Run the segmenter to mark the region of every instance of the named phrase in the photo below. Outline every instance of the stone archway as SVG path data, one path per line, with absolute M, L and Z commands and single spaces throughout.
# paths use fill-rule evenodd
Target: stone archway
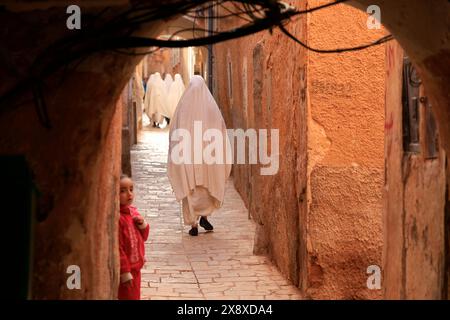
M 376 1 L 359 0 L 348 3 L 364 11 L 370 5 L 376 4 L 380 7 L 382 15 L 382 23 L 394 36 L 407 53 L 418 69 L 431 100 L 436 112 L 438 124 L 446 151 L 450 152 L 450 126 L 446 125 L 450 122 L 449 98 L 450 84 L 450 43 L 448 33 L 450 18 L 448 14 L 450 7 L 448 1 L 442 0 L 434 2 L 433 5 L 419 0 L 407 1 L 396 1 L 380 0 Z
M 404 219 L 402 223 L 395 222 L 401 211 L 397 204 L 400 199 L 396 185 L 386 191 L 384 238 L 386 242 L 383 249 L 384 263 L 384 293 L 386 299 L 425 299 L 448 298 L 448 278 L 450 270 L 448 259 L 449 252 L 448 233 L 448 192 L 445 192 L 444 199 L 438 199 L 439 192 L 427 195 L 427 190 L 448 189 L 432 170 L 437 170 L 429 165 L 430 171 L 425 174 L 420 172 L 420 166 L 414 166 L 415 172 L 403 172 L 403 181 L 397 180 L 399 184 L 405 183 L 403 198 L 404 208 Z M 450 43 L 449 32 L 450 18 L 448 14 L 450 7 L 449 1 L 437 1 L 432 4 L 420 1 L 374 1 L 358 0 L 350 3 L 362 10 L 373 4 L 379 5 L 381 11 L 383 24 L 394 36 L 416 67 L 423 81 L 424 89 L 431 103 L 437 121 L 440 142 L 448 156 L 450 139 L 450 94 Z M 400 168 L 393 163 L 385 163 L 394 168 L 386 168 L 388 176 L 395 181 L 395 176 L 402 176 Z M 401 53 L 396 45 L 388 45 L 393 56 L 401 57 Z M 433 186 L 421 191 L 421 184 L 427 185 L 427 178 L 433 176 Z M 415 189 L 407 186 L 407 179 L 418 182 Z M 399 244 L 396 237 L 401 234 L 405 238 L 403 244 Z M 428 209 L 420 213 L 423 199 Z M 447 169 L 447 184 L 450 179 L 450 175 Z M 434 230 L 431 234 L 426 234 L 429 229 Z M 439 221 L 438 226 L 433 222 Z M 421 230 L 419 237 L 417 230 Z
M 38 299 L 106 299 L 115 297 L 118 279 L 117 239 L 109 236 L 117 230 L 117 184 L 119 172 L 120 147 L 117 143 L 120 138 L 120 115 L 116 110 L 115 105 L 121 90 L 139 59 L 114 53 L 100 53 L 90 57 L 75 69 L 69 70 L 67 80 L 61 83 L 59 75 L 51 77 L 46 83 L 46 107 L 52 127 L 50 131 L 37 121 L 32 92 L 27 88 L 3 101 L 0 116 L 0 152 L 8 154 L 24 154 L 40 191 L 43 195 L 51 195 L 45 217 L 36 225 L 35 255 L 32 297 Z M 370 4 L 378 4 L 382 10 L 382 22 L 393 34 L 410 56 L 418 68 L 436 112 L 438 125 L 446 151 L 450 153 L 450 96 L 450 46 L 448 36 L 449 16 L 449 3 L 444 0 L 436 1 L 432 7 L 419 0 L 390 1 L 386 0 L 356 0 L 353 5 L 363 10 Z M 0 14 L 0 19 L 9 27 L 1 31 L 0 40 L 4 45 L 1 50 L 2 59 L 0 89 L 2 96 L 17 83 L 28 76 L 27 70 L 34 57 L 44 48 L 54 41 L 69 34 L 65 26 L 65 9 L 69 2 L 47 3 L 43 1 L 35 1 L 31 3 L 7 4 Z M 82 279 L 82 290 L 71 291 L 65 287 L 67 266 L 74 264 L 79 265 L 84 275 Z M 128 6 L 128 1 L 89 1 L 86 11 L 96 13 L 107 5 L 119 10 Z M 163 27 L 161 21 L 143 28 L 144 33 L 154 37 Z

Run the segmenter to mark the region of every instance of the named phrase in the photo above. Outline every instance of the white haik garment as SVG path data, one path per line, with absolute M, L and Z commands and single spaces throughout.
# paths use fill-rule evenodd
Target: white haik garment
M 167 98 L 169 112 L 171 112 L 171 116 L 175 115 L 174 114 L 179 101 L 185 90 L 185 87 L 182 78 L 180 74 L 176 74 L 175 79 L 170 88 L 169 92 L 168 99 Z
M 169 117 L 169 114 L 167 104 L 167 95 L 165 89 L 165 85 L 158 71 L 151 80 L 151 82 L 149 78 L 149 83 L 147 83 L 151 86 L 147 88 L 147 92 L 144 103 L 146 112 L 150 119 L 161 124 L 164 120 L 163 116 Z
M 195 74 L 191 79 L 190 83 L 179 102 L 174 116 L 170 124 L 168 166 L 168 175 L 177 200 L 182 201 L 184 224 L 193 226 L 199 216 L 207 216 L 222 205 L 224 197 L 225 185 L 231 170 L 231 161 L 226 161 L 227 155 L 232 159 L 224 120 L 216 102 L 207 87 L 203 78 Z M 210 144 L 210 140 L 201 142 L 205 131 L 220 135 L 217 151 L 223 145 L 223 159 L 217 159 L 219 163 L 205 163 L 205 158 L 200 159 L 200 164 L 194 164 L 194 153 L 200 151 L 200 155 L 203 155 L 203 150 Z M 185 146 L 190 143 L 191 148 L 190 159 L 186 159 L 189 155 L 181 145 Z M 190 133 L 190 138 L 183 144 L 186 133 Z M 176 156 L 181 154 L 184 158 L 183 164 Z M 194 128 L 201 133 L 198 137 L 194 136 Z M 199 148 L 195 146 L 195 139 L 200 139 Z M 202 130 L 198 130 L 200 123 Z M 211 154 L 217 155 L 218 151 Z M 183 152 L 179 151 L 183 148 Z
M 153 84 L 156 78 L 155 79 L 155 74 L 151 74 L 146 84 L 146 90 L 144 100 L 144 110 L 147 115 L 149 115 L 149 111 L 148 109 L 150 100 L 151 90 L 153 86 Z
M 171 74 L 167 73 L 165 76 L 164 81 L 166 89 L 167 95 L 169 92 L 170 88 L 173 83 L 174 82 L 172 77 Z

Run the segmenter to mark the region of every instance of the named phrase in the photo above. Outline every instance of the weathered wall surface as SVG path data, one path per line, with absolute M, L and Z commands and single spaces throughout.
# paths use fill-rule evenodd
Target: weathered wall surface
M 121 173 L 125 174 L 131 177 L 132 176 L 131 167 L 131 160 L 130 151 L 132 146 L 135 142 L 133 140 L 133 135 L 134 133 L 132 129 L 130 113 L 132 107 L 131 104 L 131 97 L 129 97 L 130 85 L 130 81 L 128 81 L 123 90 L 116 104 L 120 109 L 122 114 L 121 137 Z
M 39 299 L 88 298 L 113 298 L 115 294 L 118 262 L 117 239 L 109 236 L 116 231 L 117 210 L 118 178 L 120 167 L 121 114 L 114 107 L 116 95 L 109 96 L 113 85 L 108 77 L 95 72 L 80 72 L 75 74 L 64 84 L 62 89 L 49 91 L 47 108 L 53 127 L 47 130 L 39 124 L 33 104 L 26 104 L 0 118 L 2 137 L 0 143 L 2 153 L 13 154 L 25 154 L 35 176 L 36 185 L 44 197 L 50 197 L 47 215 L 43 221 L 36 224 L 35 237 L 35 261 L 33 283 L 33 298 Z M 81 270 L 81 290 L 68 290 L 66 286 L 67 275 L 66 270 L 69 265 L 78 265 Z M 91 89 L 78 92 L 79 83 L 89 84 Z M 98 97 L 103 97 L 104 104 L 98 102 Z M 104 67 L 112 67 L 111 60 Z
M 430 2 L 419 0 L 400 0 L 396 1 L 384 0 L 357 0 L 348 2 L 364 11 L 370 5 L 378 5 L 381 9 L 383 25 L 389 30 L 415 64 L 425 85 L 426 90 L 434 109 L 441 137 L 441 142 L 447 153 L 450 152 L 450 109 L 450 38 L 448 34 L 450 22 L 450 2 L 443 0 L 434 0 Z
M 255 243 L 255 253 L 268 253 L 283 273 L 294 283 L 299 284 L 300 267 L 298 258 L 306 246 L 301 244 L 304 233 L 300 230 L 306 224 L 300 224 L 301 214 L 305 217 L 304 211 L 306 203 L 304 195 L 306 180 L 306 96 L 305 92 L 306 74 L 306 52 L 299 46 L 287 40 L 278 30 L 272 36 L 267 32 L 262 32 L 256 35 L 239 40 L 231 41 L 215 46 L 215 92 L 217 101 L 224 115 L 228 128 L 279 129 L 279 169 L 276 175 L 260 176 L 260 165 L 237 164 L 233 166 L 233 174 L 235 185 L 249 209 L 251 215 L 257 224 Z M 305 39 L 305 27 L 306 19 L 302 19 L 289 29 L 301 39 Z M 220 28 L 227 28 L 231 26 L 231 22 L 221 21 Z M 295 1 L 295 5 L 303 8 L 302 1 Z
M 318 298 L 380 298 L 381 291 L 369 290 L 366 285 L 367 275 L 366 270 L 369 265 L 381 265 L 382 233 L 382 203 L 381 199 L 384 174 L 383 134 L 384 126 L 384 46 L 379 46 L 365 50 L 335 54 L 320 54 L 308 52 L 308 96 L 309 100 L 308 151 L 309 208 L 307 225 L 309 292 L 311 296 Z M 374 41 L 387 33 L 383 30 L 369 30 L 366 25 L 367 14 L 345 5 L 337 5 L 332 8 L 310 14 L 308 18 L 308 44 L 314 48 L 331 48 L 350 47 Z M 327 2 L 310 0 L 309 6 L 314 7 Z
M 169 49 L 162 49 L 155 52 L 150 55 L 148 55 L 143 59 L 147 59 L 147 64 L 148 72 L 149 76 L 155 72 L 159 72 L 163 78 L 165 73 L 172 73 L 173 70 L 171 62 L 171 54 L 170 56 L 171 50 Z
M 35 232 L 34 247 L 35 254 L 32 295 L 33 299 L 114 299 L 117 293 L 119 260 L 118 255 L 117 227 L 118 211 L 118 180 L 120 171 L 121 111 L 116 102 L 123 87 L 130 77 L 137 60 L 122 55 L 96 54 L 85 60 L 74 70 L 69 68 L 64 75 L 60 72 L 42 80 L 45 105 L 52 126 L 49 130 L 40 124 L 30 88 L 23 87 L 19 94 L 10 97 L 8 101 L 3 100 L 0 118 L 0 152 L 6 154 L 24 154 L 35 177 L 35 183 L 42 195 L 38 201 L 41 209 Z M 31 76 L 28 68 L 37 55 L 51 43 L 69 32 L 65 27 L 65 8 L 56 8 L 40 11 L 29 10 L 17 14 L 2 10 L 0 19 L 8 26 L 0 32 L 2 50 L 13 52 L 3 64 L 0 73 L 0 96 L 4 99 L 6 94 L 19 80 Z M 65 272 L 70 265 L 78 265 L 81 271 L 81 290 L 69 290 L 65 284 L 69 275 Z
M 131 73 L 135 61 L 131 59 L 128 63 L 112 54 L 106 54 L 85 62 L 76 73 L 69 72 L 69 81 L 61 87 L 54 77 L 46 86 L 47 106 L 53 125 L 53 130 L 43 129 L 37 122 L 30 90 L 2 105 L 0 119 L 0 148 L 3 153 L 24 153 L 36 177 L 36 183 L 43 194 L 53 196 L 53 201 L 49 201 L 48 217 L 38 225 L 36 241 L 36 264 L 34 282 L 34 298 L 101 298 L 114 296 L 117 276 L 112 270 L 118 270 L 116 256 L 112 249 L 115 245 L 105 235 L 113 234 L 115 222 L 110 212 L 115 201 L 113 187 L 116 176 L 106 169 L 119 152 L 106 143 L 106 138 L 116 132 L 110 125 L 114 116 L 114 102 Z M 255 201 L 246 201 L 256 207 L 250 209 L 260 222 L 260 231 L 271 230 L 267 234 L 275 243 L 260 239 L 267 250 L 286 249 L 289 254 L 295 255 L 295 246 L 302 248 L 305 232 L 299 234 L 300 246 L 295 242 L 296 238 L 288 239 L 297 228 L 304 228 L 306 216 L 303 210 L 303 198 L 306 153 L 301 148 L 306 145 L 302 142 L 305 124 L 301 120 L 306 109 L 292 105 L 293 117 L 288 117 L 285 110 L 269 108 L 277 104 L 281 97 L 274 98 L 271 88 L 282 81 L 281 66 L 293 66 L 293 62 L 278 63 L 275 70 L 272 51 L 264 51 L 264 71 L 257 81 L 249 80 L 248 85 L 260 86 L 259 96 L 262 103 L 248 102 L 262 107 L 254 112 L 248 107 L 249 119 L 267 125 L 259 120 L 282 122 L 285 127 L 295 126 L 296 134 L 284 139 L 282 151 L 286 159 L 280 168 L 280 179 L 272 178 L 265 180 L 267 188 L 254 177 L 250 194 L 255 199 L 260 198 L 267 203 L 268 211 L 262 211 Z M 436 112 L 443 145 L 449 151 L 450 132 L 449 91 L 450 80 L 449 3 L 445 0 L 434 0 L 433 5 L 421 0 L 357 0 L 362 11 L 370 4 L 379 4 L 382 10 L 383 23 L 395 36 L 418 66 Z M 21 79 L 27 76 L 30 63 L 44 47 L 65 33 L 65 7 L 72 2 L 66 1 L 51 2 L 34 0 L 32 4 L 24 2 L 7 4 L 0 14 L 0 19 L 6 27 L 0 31 L 2 46 L 2 65 L 0 71 L 0 98 Z M 82 269 L 83 291 L 69 292 L 65 289 L 66 266 L 79 262 Z M 305 268 L 280 256 L 278 252 L 271 255 L 276 257 L 278 265 L 295 280 L 296 272 Z M 82 1 L 90 7 L 123 4 L 129 1 Z M 280 52 L 286 50 L 275 44 L 281 38 L 276 32 L 271 45 L 268 37 L 259 37 Z M 303 85 L 293 89 L 295 99 L 305 96 Z M 246 183 L 242 179 L 240 190 L 245 198 Z M 299 261 L 306 261 L 305 252 L 299 249 Z M 263 220 L 264 214 L 273 214 L 277 219 Z M 321 280 L 321 268 L 311 268 Z M 299 216 L 300 222 L 296 225 L 295 210 L 300 210 Z M 233 118 L 233 112 L 227 112 L 228 125 Z M 14 14 L 7 11 L 12 6 L 20 12 Z M 290 68 L 293 74 L 304 74 L 296 68 Z M 305 273 L 301 273 L 301 284 L 306 284 Z M 280 223 L 269 229 L 269 221 Z M 284 82 L 288 91 L 293 82 Z M 285 168 L 289 167 L 296 170 L 294 175 Z M 281 99 L 291 99 L 291 95 L 282 95 Z M 105 248 L 111 248 L 108 252 L 98 253 Z M 304 29 L 295 31 L 300 36 Z M 433 217 L 421 216 L 428 221 Z M 323 130 L 312 126 L 310 130 Z M 106 174 L 102 181 L 100 172 Z M 99 201 L 107 207 L 99 207 Z M 244 49 L 247 43 L 241 42 Z M 413 198 L 404 198 L 409 202 Z M 256 35 L 252 41 L 256 43 Z
M 308 295 L 314 298 L 377 298 L 382 293 L 368 290 L 366 268 L 373 264 L 381 265 L 382 232 L 381 227 L 381 190 L 383 182 L 384 48 L 380 47 L 356 53 L 326 55 L 308 54 L 275 30 L 274 35 L 264 34 L 216 46 L 215 56 L 216 62 L 217 96 L 229 128 L 276 128 L 280 130 L 280 170 L 276 176 L 261 177 L 258 166 L 234 165 L 233 172 L 235 183 L 258 226 L 254 250 L 268 253 L 283 272 Z M 384 30 L 368 33 L 366 25 L 367 15 L 347 6 L 339 6 L 331 10 L 311 14 L 307 24 L 304 18 L 291 26 L 295 34 L 312 46 L 322 48 L 349 46 L 367 42 L 384 34 Z M 231 69 L 232 84 L 230 100 L 229 69 Z M 308 4 L 312 7 L 322 2 L 315 1 Z M 221 28 L 230 27 L 221 22 Z
M 386 138 L 385 150 L 386 156 L 386 178 L 384 190 L 384 229 L 385 246 L 383 258 L 384 262 L 384 275 L 383 288 L 386 299 L 443 299 L 446 290 L 444 281 L 445 267 L 444 220 L 446 183 L 445 174 L 445 154 L 441 147 L 436 158 L 427 159 L 425 155 L 427 129 L 424 103 L 419 104 L 419 117 L 421 124 L 419 128 L 420 146 L 421 151 L 417 153 L 404 152 L 402 124 L 403 120 L 402 109 L 402 73 L 404 52 L 398 43 L 394 42 L 387 45 L 386 78 L 386 116 L 385 132 Z M 422 91 L 421 96 L 427 95 Z
M 233 171 L 235 183 L 258 226 L 254 248 L 258 252 L 267 252 L 286 275 L 314 298 L 374 298 L 380 296 L 380 292 L 370 292 L 366 287 L 366 267 L 372 264 L 381 265 L 382 232 L 381 227 L 381 189 L 383 180 L 384 48 L 377 48 L 364 52 L 341 55 L 309 55 L 275 30 L 273 36 L 265 34 L 216 46 L 217 98 L 230 128 L 276 128 L 280 130 L 280 169 L 276 176 L 261 177 L 257 166 L 235 165 Z M 293 32 L 301 39 L 309 41 L 310 45 L 325 48 L 350 45 L 368 41 L 383 33 L 367 34 L 366 15 L 346 5 L 334 10 L 312 15 L 307 25 L 306 18 L 292 25 Z M 229 68 L 232 73 L 232 100 L 229 96 Z M 309 211 L 306 210 L 307 181 L 309 185 Z M 306 81 L 308 85 L 309 109 L 307 105 Z M 309 6 L 320 4 L 316 1 Z M 308 170 L 305 164 L 308 157 Z
M 158 71 L 164 79 L 164 74 L 167 73 L 171 74 L 173 78 L 178 72 L 181 75 L 185 85 L 187 87 L 190 81 L 189 76 L 189 59 L 188 48 L 182 48 L 178 49 L 172 49 L 160 50 L 150 55 L 146 56 L 143 60 L 146 60 L 147 65 L 148 75 L 150 75 Z M 178 57 L 176 60 L 172 59 L 174 54 Z M 172 64 L 175 60 L 176 64 Z

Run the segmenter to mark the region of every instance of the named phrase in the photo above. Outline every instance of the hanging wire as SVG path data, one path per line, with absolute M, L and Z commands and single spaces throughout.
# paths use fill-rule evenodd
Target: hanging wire
M 320 54 L 333 54 L 361 50 L 384 43 L 393 39 L 390 34 L 370 43 L 352 47 L 332 49 L 312 48 L 296 37 L 286 29 L 286 25 L 297 20 L 303 15 L 321 10 L 347 2 L 349 0 L 338 0 L 311 8 L 303 10 L 299 10 L 283 2 L 274 0 L 190 0 L 177 0 L 165 5 L 158 5 L 139 2 L 132 4 L 129 8 L 114 16 L 106 18 L 106 14 L 111 11 L 108 7 L 102 10 L 87 23 L 88 27 L 68 37 L 61 39 L 50 46 L 39 55 L 31 66 L 29 71 L 30 77 L 23 80 L 0 98 L 0 111 L 10 107 L 24 91 L 31 89 L 39 121 L 45 128 L 51 128 L 43 92 L 43 83 L 48 76 L 63 69 L 62 80 L 66 77 L 69 65 L 74 70 L 82 60 L 95 53 L 106 51 L 135 56 L 151 54 L 164 47 L 169 48 L 201 46 L 205 46 L 250 35 L 265 30 L 271 31 L 275 28 L 279 28 L 282 33 L 306 49 Z M 132 36 L 146 24 L 168 19 L 183 15 L 194 20 L 192 27 L 188 29 L 182 29 L 175 32 L 167 40 Z M 233 18 L 244 24 L 218 32 L 205 29 L 198 26 L 196 22 L 207 19 L 223 20 Z M 200 11 L 204 12 L 215 7 L 222 8 L 227 14 L 208 16 L 200 15 Z M 186 39 L 174 39 L 175 36 L 188 30 L 192 31 L 192 38 Z M 127 50 L 149 47 L 153 49 L 142 52 L 131 52 Z M 196 37 L 197 32 L 204 32 L 208 36 Z M 105 19 L 101 23 L 100 18 Z
M 354 47 L 341 48 L 333 49 L 321 49 L 313 48 L 301 41 L 290 33 L 284 26 L 280 25 L 279 27 L 282 32 L 297 43 L 308 50 L 313 52 L 325 54 L 346 52 L 357 51 L 365 49 L 382 44 L 389 41 L 394 39 L 392 35 L 388 35 L 381 38 L 371 43 L 366 44 Z

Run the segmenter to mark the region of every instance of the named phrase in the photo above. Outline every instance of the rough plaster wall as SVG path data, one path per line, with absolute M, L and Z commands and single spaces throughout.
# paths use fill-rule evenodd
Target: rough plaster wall
M 94 54 L 77 67 L 76 71 L 69 69 L 63 82 L 61 72 L 45 79 L 44 92 L 48 112 L 52 126 L 51 130 L 43 128 L 38 121 L 30 90 L 26 90 L 9 100 L 8 104 L 2 106 L 0 121 L 1 130 L 0 151 L 6 154 L 24 154 L 34 175 L 36 184 L 41 194 L 40 204 L 44 209 L 42 217 L 43 221 L 36 224 L 35 237 L 35 254 L 32 295 L 33 299 L 110 299 L 116 297 L 118 280 L 118 253 L 117 230 L 118 178 L 120 171 L 120 142 L 121 110 L 116 109 L 116 102 L 123 87 L 130 77 L 134 66 L 138 61 L 134 58 L 110 54 Z M 0 36 L 3 49 L 13 53 L 0 69 L 0 96 L 15 85 L 19 79 L 29 76 L 28 71 L 30 64 L 40 51 L 67 32 L 65 25 L 66 14 L 64 8 L 56 7 L 48 10 L 34 11 L 33 7 L 18 13 L 2 11 L 0 18 L 9 27 L 2 29 Z M 66 286 L 67 275 L 66 270 L 69 265 L 78 265 L 81 269 L 81 290 L 68 290 Z
M 164 73 L 171 73 L 173 78 L 173 73 L 171 57 L 171 49 L 166 48 L 157 51 L 151 55 L 147 55 L 145 58 L 148 62 L 148 67 L 149 75 L 156 72 L 159 72 L 164 81 Z
M 120 262 L 117 256 L 118 238 L 113 236 L 118 228 L 118 217 L 119 205 L 117 197 L 119 193 L 119 178 L 117 174 L 120 173 L 120 164 L 119 160 L 121 152 L 120 138 L 121 134 L 121 107 L 120 99 L 116 105 L 113 117 L 111 121 L 105 137 L 105 145 L 100 156 L 98 174 L 98 191 L 94 194 L 93 205 L 95 209 L 95 213 L 90 216 L 88 225 L 94 226 L 89 237 L 89 242 L 94 244 L 91 248 L 91 264 L 88 269 L 94 272 L 85 272 L 86 275 L 91 276 L 89 285 L 93 287 L 92 291 L 87 293 L 87 298 L 94 299 L 115 299 L 118 288 L 118 282 Z
M 446 270 L 444 270 L 445 274 L 443 290 L 443 298 L 448 300 L 450 297 L 450 209 L 449 186 L 449 168 L 447 163 L 446 168 L 446 186 L 445 201 L 446 199 L 445 208 L 445 222 L 444 226 L 445 232 L 445 264 Z
M 132 146 L 131 143 L 131 137 L 132 133 L 129 124 L 129 107 L 130 101 L 128 97 L 129 95 L 129 81 L 122 91 L 117 103 L 120 107 L 122 115 L 121 145 L 121 173 L 125 174 L 131 177 L 132 176 L 131 165 L 131 160 L 130 151 Z
M 401 175 L 403 147 L 402 128 L 402 111 L 401 107 L 402 99 L 401 93 L 402 85 L 403 51 L 398 43 L 391 43 L 386 46 L 386 90 L 385 141 L 385 152 L 386 156 L 385 169 L 385 181 L 383 199 L 384 204 L 383 213 L 383 226 L 385 247 L 383 249 L 383 287 L 384 297 L 390 299 L 401 299 L 402 275 L 403 229 L 403 217 L 402 213 L 404 209 L 403 196 L 403 189 L 402 185 L 395 184 L 392 180 L 401 181 Z
M 307 227 L 308 259 L 308 294 L 314 298 L 380 298 L 381 291 L 367 289 L 366 284 L 367 277 L 366 270 L 369 265 L 381 265 L 382 233 L 382 213 L 381 190 L 384 175 L 383 166 L 384 81 L 384 47 L 380 46 L 359 52 L 326 55 L 309 52 L 308 65 L 308 94 L 309 102 L 308 151 L 309 207 Z M 308 18 L 308 44 L 315 48 L 328 48 L 347 47 L 369 42 L 384 35 L 385 30 L 368 30 L 366 26 L 367 15 L 348 6 L 338 5 L 333 8 L 310 14 Z M 309 1 L 309 6 L 314 7 L 326 1 Z
M 120 145 L 120 116 L 115 115 L 114 96 L 110 96 L 111 80 L 95 73 L 79 72 L 67 80 L 66 87 L 58 91 L 50 90 L 52 98 L 48 100 L 48 110 L 53 126 L 52 130 L 43 129 L 37 121 L 34 107 L 29 104 L 11 112 L 0 119 L 2 131 L 1 147 L 3 153 L 21 153 L 25 154 L 35 175 L 38 188 L 43 195 L 51 197 L 51 206 L 46 219 L 36 225 L 35 238 L 35 264 L 33 280 L 33 297 L 38 299 L 91 298 L 113 298 L 115 293 L 114 289 L 117 276 L 114 271 L 118 267 L 117 244 L 111 236 L 116 228 L 114 220 L 116 218 L 117 180 L 120 169 L 120 153 L 116 144 Z M 82 290 L 68 291 L 66 285 L 66 270 L 69 265 L 80 265 L 82 276 Z M 78 83 L 89 84 L 93 90 L 81 92 L 76 90 Z M 101 96 L 105 104 L 97 103 Z
M 437 160 L 425 160 L 421 157 L 409 159 L 410 166 L 403 177 L 405 181 L 404 198 L 405 205 L 404 210 L 404 229 L 405 233 L 404 254 L 405 263 L 404 288 L 405 299 L 442 299 L 443 295 L 444 263 L 445 254 L 444 249 L 444 223 L 445 169 L 445 156 L 442 151 Z
M 441 142 L 447 153 L 450 152 L 450 109 L 450 38 L 449 34 L 450 18 L 450 2 L 443 0 L 424 1 L 420 0 L 399 0 L 395 1 L 385 0 L 358 0 L 348 2 L 365 11 L 367 6 L 375 4 L 380 7 L 382 14 L 382 23 L 394 36 L 404 50 L 415 64 L 424 83 L 425 88 L 432 104 L 441 137 Z
M 438 158 L 425 160 L 423 153 L 411 155 L 403 153 L 402 124 L 402 110 L 401 99 L 403 51 L 397 42 L 387 45 L 386 75 L 387 79 L 386 106 L 386 162 L 385 203 L 384 223 L 385 227 L 384 272 L 384 285 L 385 299 L 439 299 L 443 297 L 444 291 L 445 256 L 444 241 L 445 170 L 445 154 L 441 148 Z M 421 127 L 419 135 L 421 139 L 421 150 L 425 150 L 424 139 L 424 109 L 420 108 Z
M 422 1 L 418 0 L 400 0 L 396 1 L 380 0 L 358 0 L 356 5 L 363 9 L 370 4 L 376 4 L 380 6 L 383 15 L 382 22 L 395 37 L 415 65 L 424 84 L 424 88 L 432 105 L 440 135 L 440 142 L 447 155 L 450 153 L 450 37 L 450 2 L 445 0 Z M 402 265 L 397 261 L 403 247 L 403 242 L 396 246 L 394 241 L 390 241 L 388 250 L 385 254 L 386 298 L 397 298 L 406 296 L 427 298 L 432 297 L 448 298 L 450 293 L 450 262 L 449 211 L 448 207 L 449 195 L 442 197 L 440 169 L 441 163 L 424 163 L 414 167 L 424 171 L 423 175 L 425 179 L 412 175 L 411 183 L 417 182 L 417 190 L 424 190 L 428 182 L 428 176 L 436 176 L 432 184 L 435 193 L 424 191 L 427 196 L 426 200 L 432 203 L 432 209 L 439 209 L 440 202 L 444 200 L 446 204 L 445 236 L 441 231 L 442 225 L 434 225 L 441 222 L 442 217 L 433 214 L 421 215 L 419 209 L 412 205 L 413 214 L 420 214 L 418 231 L 429 226 L 427 234 L 431 229 L 438 231 L 420 248 L 420 242 L 425 240 L 424 236 L 413 241 L 415 245 L 413 251 L 417 254 L 419 268 L 416 272 L 413 260 L 408 264 L 408 275 L 404 270 L 406 255 Z M 397 213 L 403 210 L 398 210 L 387 225 L 389 228 L 387 237 L 396 238 L 391 232 L 400 232 L 399 228 L 403 225 Z M 413 295 L 411 289 L 416 280 L 422 288 Z M 413 192 L 403 198 L 405 203 L 416 200 Z M 444 264 L 439 266 L 440 255 L 446 255 Z M 395 154 L 390 161 L 401 161 L 399 155 Z M 446 180 L 450 182 L 450 170 L 447 169 Z M 394 162 L 394 170 L 402 166 Z M 445 239 L 447 243 L 445 251 L 442 243 Z M 388 192 L 392 189 L 401 194 L 402 193 L 391 186 Z M 446 273 L 446 277 L 441 278 L 440 273 Z M 408 279 L 409 276 L 416 277 L 414 280 Z M 440 277 L 443 283 L 436 283 Z M 413 226 L 411 221 L 406 225 Z M 447 293 L 443 287 L 447 285 Z M 438 292 L 441 285 L 442 293 Z M 394 209 L 396 204 L 391 202 Z M 408 236 L 406 230 L 404 236 Z
M 299 260 L 305 246 L 301 244 L 303 234 L 300 229 L 305 225 L 300 223 L 304 188 L 306 171 L 306 124 L 305 65 L 306 59 L 304 51 L 276 30 L 272 36 L 267 32 L 221 44 L 215 46 L 215 70 L 218 91 L 216 96 L 229 128 L 250 128 L 279 129 L 279 138 L 280 165 L 277 176 L 260 176 L 259 165 L 233 165 L 233 175 L 235 184 L 258 227 L 255 242 L 255 252 L 268 254 L 286 277 L 298 285 L 301 278 Z M 231 57 L 233 72 L 233 106 L 228 98 L 227 69 L 227 55 Z M 248 106 L 246 114 L 243 105 L 243 70 L 244 58 L 247 62 L 247 100 Z M 301 20 L 291 27 L 291 31 L 303 39 L 305 38 L 305 19 Z M 230 27 L 225 22 L 220 21 L 220 28 Z M 305 4 L 295 0 L 295 5 L 301 8 Z

